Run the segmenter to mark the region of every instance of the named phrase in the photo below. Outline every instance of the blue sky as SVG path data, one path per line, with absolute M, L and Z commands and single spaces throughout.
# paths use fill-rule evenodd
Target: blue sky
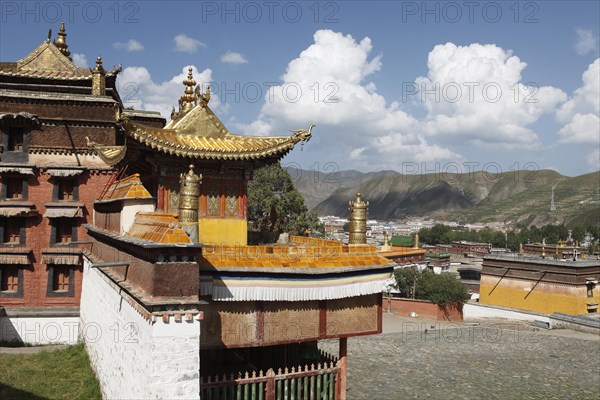
M 599 47 L 600 3 L 596 1 L 478 2 L 402 2 L 398 1 L 282 2 L 161 2 L 157 1 L 119 2 L 3 2 L 0 32 L 0 60 L 14 61 L 23 57 L 45 39 L 49 28 L 56 34 L 60 21 L 66 21 L 69 47 L 79 65 L 90 65 L 100 53 L 107 67 L 123 64 L 119 80 L 122 96 L 138 108 L 159 110 L 167 115 L 182 91 L 183 70 L 192 65 L 199 83 L 211 82 L 214 95 L 210 105 L 233 133 L 283 135 L 316 122 L 312 141 L 283 159 L 305 169 L 357 169 L 363 171 L 393 169 L 401 172 L 495 170 L 552 168 L 571 176 L 599 169 Z M 538 89 L 527 92 L 530 81 Z

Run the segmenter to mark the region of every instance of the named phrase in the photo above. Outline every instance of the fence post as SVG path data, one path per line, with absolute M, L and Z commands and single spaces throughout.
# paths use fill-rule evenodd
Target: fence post
M 336 398 L 340 400 L 346 400 L 346 384 L 347 362 L 347 338 L 340 338 L 339 341 L 339 362 L 338 360 L 339 370 L 337 384 L 337 394 Z
M 266 393 L 265 400 L 275 400 L 275 374 L 273 370 L 274 369 L 269 369 L 266 374 L 267 379 L 266 386 Z

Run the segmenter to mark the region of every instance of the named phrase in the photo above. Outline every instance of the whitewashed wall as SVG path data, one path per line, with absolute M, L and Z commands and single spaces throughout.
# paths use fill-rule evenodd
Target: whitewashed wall
M 54 316 L 0 316 L 0 341 L 16 341 L 31 344 L 41 345 L 46 344 L 74 344 L 78 342 L 79 316 L 58 317 Z
M 121 224 L 120 229 L 121 229 L 120 234 L 124 234 L 129 231 L 135 221 L 135 217 L 138 212 L 151 212 L 155 211 L 153 200 L 148 201 L 148 199 L 132 199 L 130 200 L 125 200 L 121 211 L 121 215 L 120 220 Z
M 167 324 L 160 319 L 152 323 L 143 318 L 121 295 L 118 290 L 101 271 L 91 267 L 91 262 L 84 257 L 82 297 L 80 308 L 80 337 L 84 342 L 93 367 L 99 380 L 104 398 L 135 399 L 199 399 L 199 348 L 200 324 L 198 320 L 175 322 L 172 316 Z

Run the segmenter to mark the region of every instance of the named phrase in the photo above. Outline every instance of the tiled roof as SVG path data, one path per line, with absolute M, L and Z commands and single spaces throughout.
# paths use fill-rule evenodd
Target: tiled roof
M 140 179 L 140 174 L 133 174 L 133 175 L 113 183 L 106 192 L 99 200 L 102 201 L 128 199 L 132 199 L 153 198 L 148 191 L 143 185 Z
M 303 268 L 330 269 L 346 267 L 353 268 L 376 267 L 380 268 L 391 265 L 389 260 L 377 254 L 376 247 L 367 245 L 355 246 L 345 245 L 339 242 L 305 238 L 292 236 L 290 245 L 256 246 L 220 246 L 203 248 L 202 257 L 199 261 L 201 266 L 218 268 L 223 267 L 269 268 L 290 269 Z
M 49 40 L 45 40 L 34 50 L 29 54 L 17 62 L 4 62 L 0 63 L 0 76 L 9 76 L 69 80 L 91 80 L 92 74 L 89 68 L 79 68 L 67 57 Z M 120 70 L 120 66 L 107 72 L 107 76 L 116 75 Z
M 181 223 L 177 220 L 178 213 L 156 212 L 139 212 L 136 216 L 134 223 L 126 235 L 136 238 L 147 240 L 161 244 L 192 244 L 191 240 L 182 228 Z
M 180 134 L 176 129 L 161 129 L 128 122 L 125 126 L 128 135 L 137 141 L 147 146 L 165 153 L 185 157 L 205 159 L 253 159 L 276 155 L 282 156 L 291 150 L 300 139 L 295 136 L 244 136 L 227 133 L 218 136 L 194 134 Z

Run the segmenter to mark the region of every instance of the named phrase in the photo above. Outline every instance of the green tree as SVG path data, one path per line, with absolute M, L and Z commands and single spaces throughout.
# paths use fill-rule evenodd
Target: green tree
M 438 274 L 428 271 L 421 272 L 408 268 L 399 269 L 395 272 L 396 286 L 400 293 L 400 297 L 413 298 L 430 301 L 443 307 L 456 302 L 463 303 L 469 299 L 469 295 L 466 286 L 456 279 L 454 275 L 446 273 Z
M 314 213 L 309 212 L 301 195 L 295 188 L 288 172 L 281 168 L 281 164 L 278 163 L 255 170 L 253 181 L 248 184 L 248 220 L 252 229 L 261 231 L 284 232 L 297 235 L 324 234 L 324 228 Z

